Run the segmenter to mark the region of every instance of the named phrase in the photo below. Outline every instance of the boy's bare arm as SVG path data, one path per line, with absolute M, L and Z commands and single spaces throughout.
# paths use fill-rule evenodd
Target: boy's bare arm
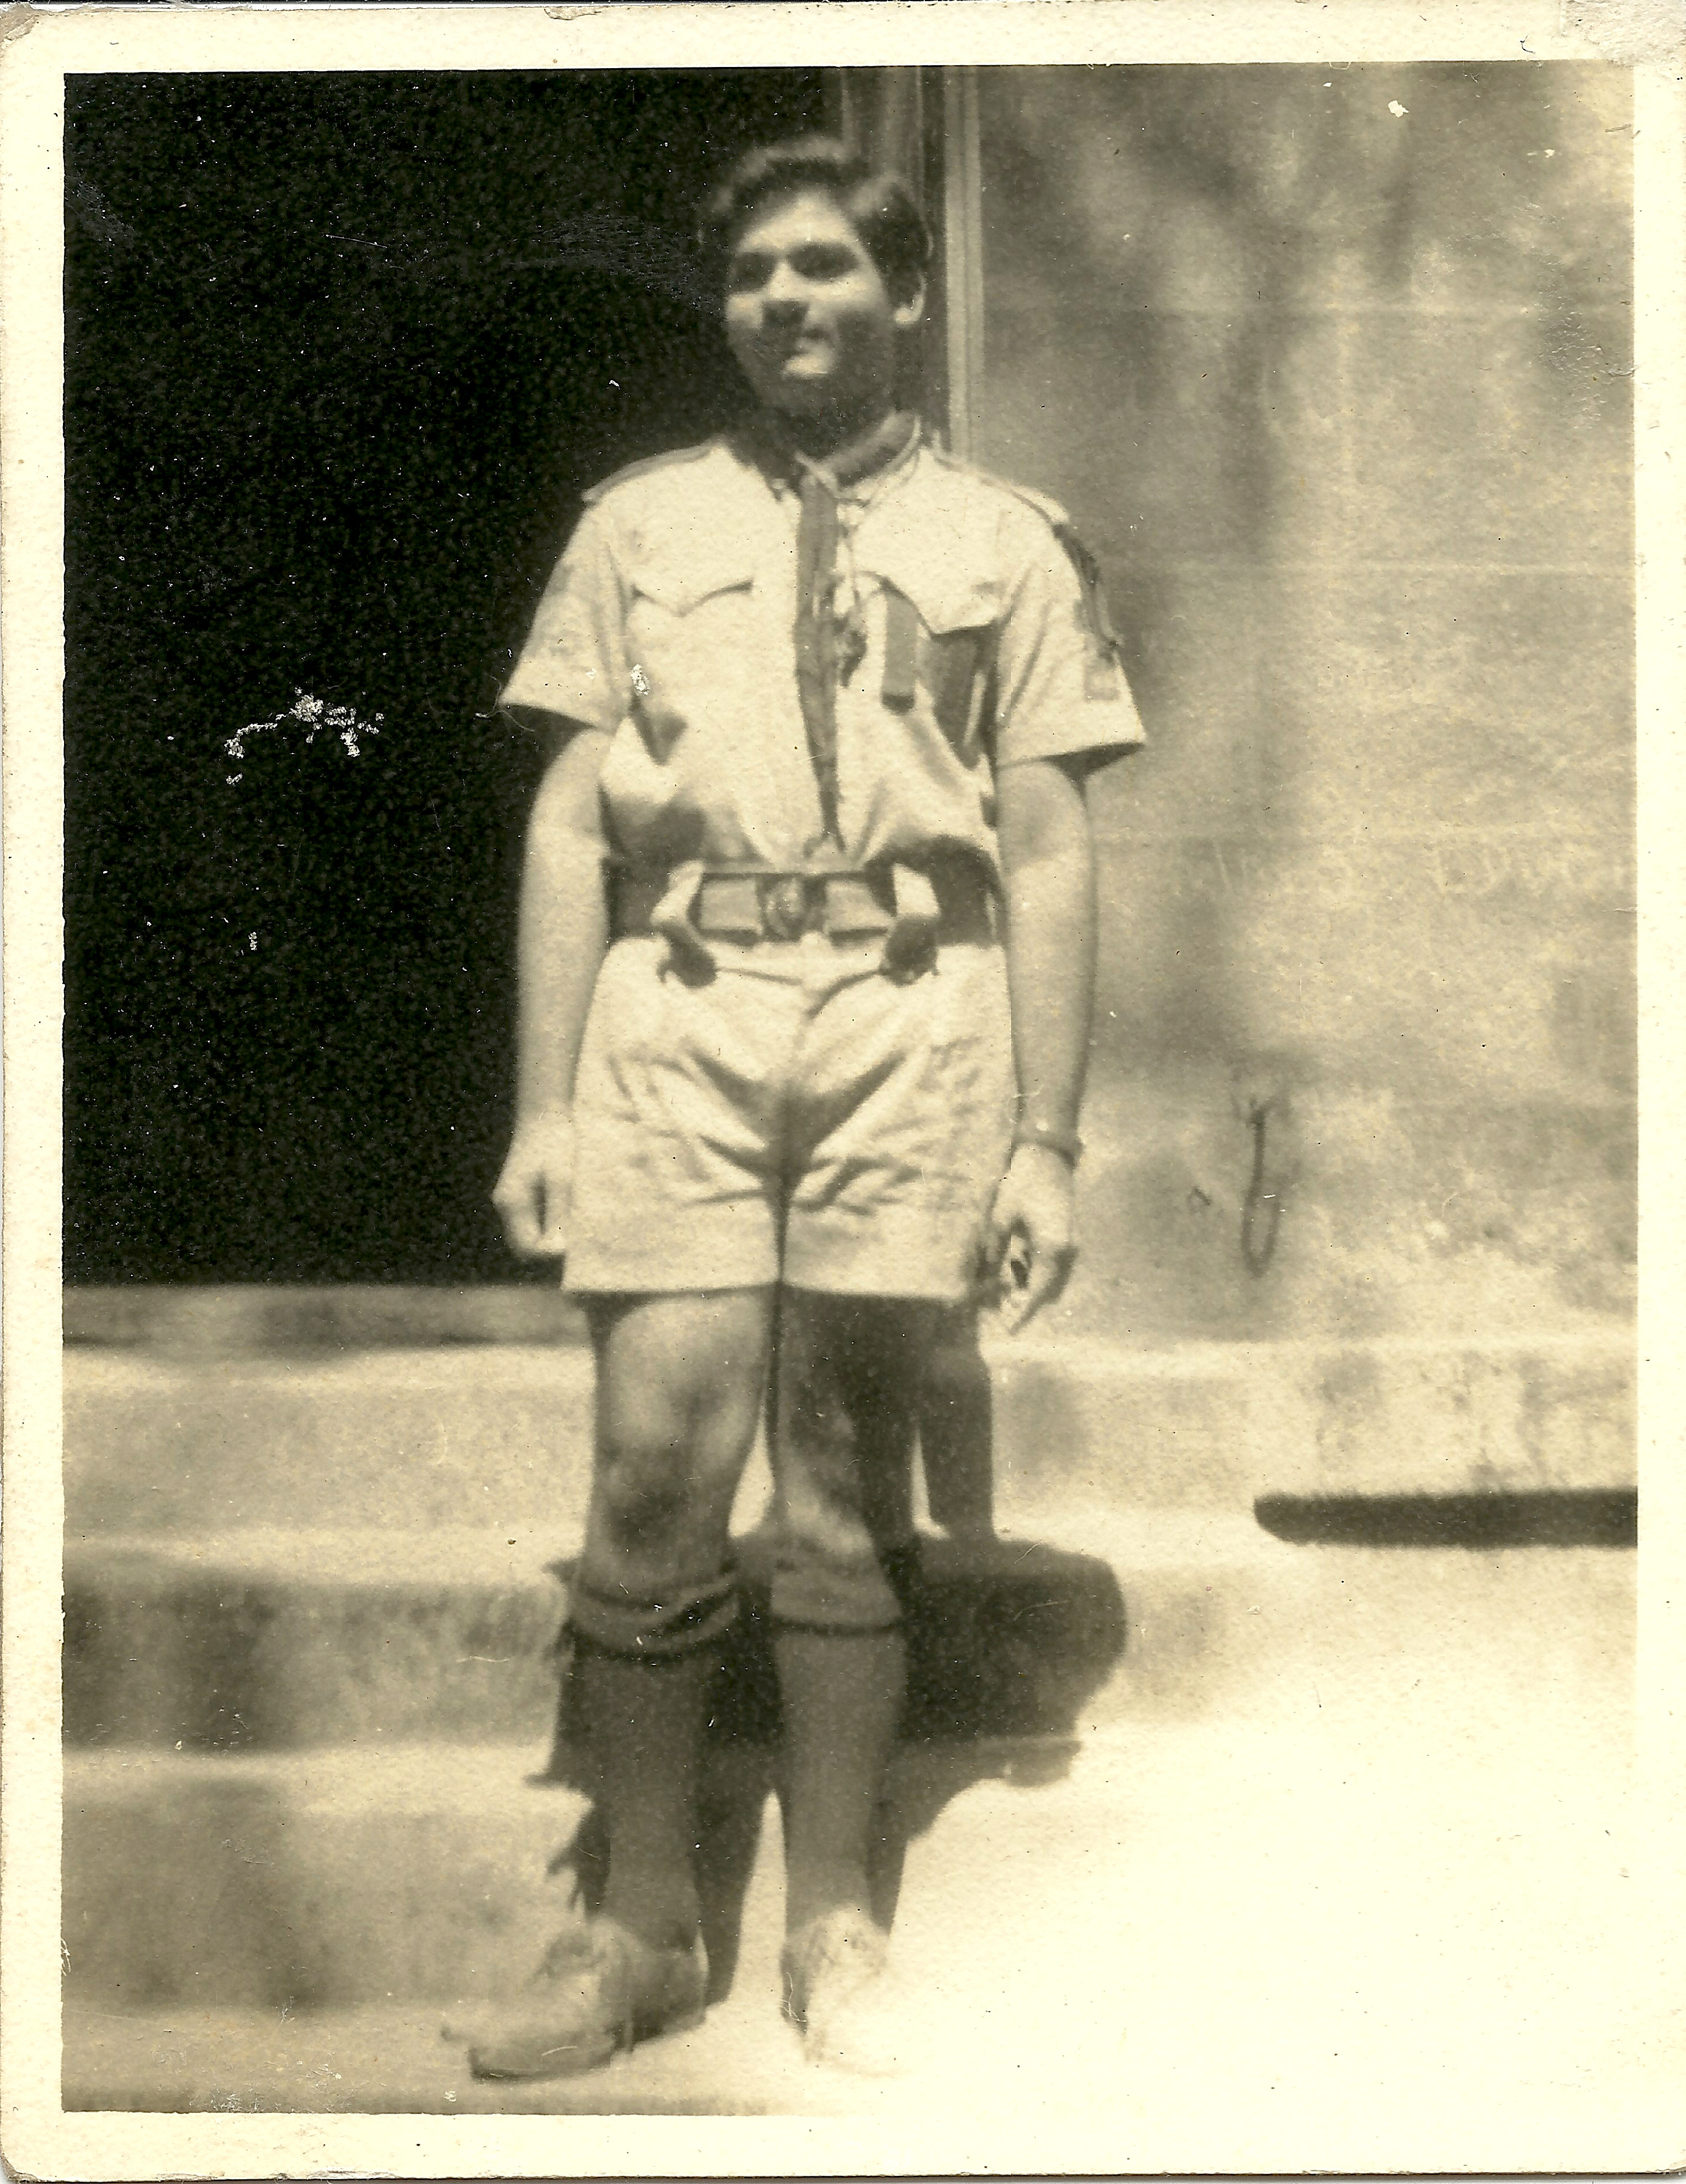
M 564 1253 L 573 1154 L 571 1113 L 575 1072 L 592 994 L 609 934 L 602 876 L 605 849 L 598 781 L 610 738 L 598 730 L 580 727 L 562 745 L 542 778 L 530 819 L 522 883 L 518 949 L 519 1006 L 516 1120 L 511 1146 L 492 1196 L 512 1248 L 524 1256 L 558 1256 Z
M 1028 1268 L 1025 1285 L 1006 1295 L 1002 1318 L 1013 1332 L 1063 1290 L 1076 1255 L 1072 1215 L 1074 1156 L 1093 1010 L 1096 931 L 1093 847 L 1081 772 L 1056 760 L 1035 760 L 1003 768 L 997 786 L 999 835 L 1007 902 L 1006 951 L 1015 1058 L 1021 1100 L 1021 1138 L 995 1199 L 990 1245 L 998 1264 L 1018 1240 Z

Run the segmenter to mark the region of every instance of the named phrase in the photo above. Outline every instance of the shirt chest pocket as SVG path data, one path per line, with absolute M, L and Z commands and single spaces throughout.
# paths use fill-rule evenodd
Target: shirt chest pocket
M 632 715 L 654 756 L 663 760 L 681 733 L 706 710 L 742 700 L 746 694 L 740 688 L 752 667 L 754 649 L 751 621 L 754 575 L 747 562 L 675 558 L 649 559 L 632 571 L 626 627 Z
M 877 578 L 882 593 L 882 652 L 880 696 L 889 710 L 905 712 L 927 705 L 945 737 L 968 762 L 975 756 L 982 716 L 983 699 L 1001 607 L 1001 585 L 993 571 L 973 565 L 963 555 L 936 555 L 924 561 L 912 553 L 880 550 L 862 563 L 864 571 Z

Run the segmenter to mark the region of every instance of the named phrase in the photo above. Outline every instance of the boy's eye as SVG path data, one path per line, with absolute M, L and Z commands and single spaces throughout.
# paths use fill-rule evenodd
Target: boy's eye
M 828 281 L 845 278 L 854 271 L 858 262 L 854 254 L 838 246 L 815 244 L 792 252 L 787 262 L 796 275 L 811 281 Z M 770 254 L 752 254 L 732 259 L 727 270 L 727 292 L 751 293 L 768 285 L 778 261 Z
M 842 278 L 852 271 L 855 262 L 852 254 L 836 247 L 820 246 L 798 252 L 791 259 L 794 269 L 808 278 L 828 280 Z

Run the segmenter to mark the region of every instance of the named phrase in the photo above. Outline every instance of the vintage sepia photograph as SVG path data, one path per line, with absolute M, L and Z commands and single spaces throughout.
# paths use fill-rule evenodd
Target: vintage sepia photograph
M 62 1225 L 24 1266 L 9 1129 L 8 1295 L 50 1292 L 63 1381 L 10 1384 L 6 1482 L 61 1466 L 62 1569 L 31 1550 L 58 1685 L 8 1819 L 49 1835 L 46 1919 L 58 1984 L 8 1983 L 10 2092 L 36 2067 L 89 2167 L 32 2167 L 9 2099 L 6 2157 L 34 2175 L 266 2174 L 292 2159 L 415 2175 L 912 2171 L 1047 2159 L 1100 2170 L 1628 2167 L 1679 2152 L 1680 1961 L 1640 1672 L 1639 1031 L 1635 181 L 1644 70 L 1608 51 L 1116 53 L 945 39 L 850 58 L 843 17 L 965 12 L 841 8 L 751 52 L 737 11 L 653 8 L 637 53 L 537 8 L 484 54 L 369 16 L 367 57 L 326 24 L 64 63 L 36 117 L 62 174 L 62 387 L 37 383 L 62 482 L 62 538 L 5 529 L 9 603 L 62 554 L 61 777 L 62 878 L 8 901 L 8 959 L 47 933 Z M 807 2141 L 582 2137 L 626 2118 L 696 2132 L 814 2119 Z

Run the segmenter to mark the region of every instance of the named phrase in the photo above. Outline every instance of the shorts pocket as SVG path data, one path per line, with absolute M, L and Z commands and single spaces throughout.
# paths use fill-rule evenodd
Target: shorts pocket
M 975 1190 L 982 1173 L 999 1167 L 1011 1129 L 1014 1082 L 1010 1021 L 1003 953 L 999 948 L 952 947 L 940 951 L 935 974 L 923 982 L 932 1006 L 924 1033 L 923 1102 L 929 1117 L 927 1174 L 943 1178 L 955 1189 Z

